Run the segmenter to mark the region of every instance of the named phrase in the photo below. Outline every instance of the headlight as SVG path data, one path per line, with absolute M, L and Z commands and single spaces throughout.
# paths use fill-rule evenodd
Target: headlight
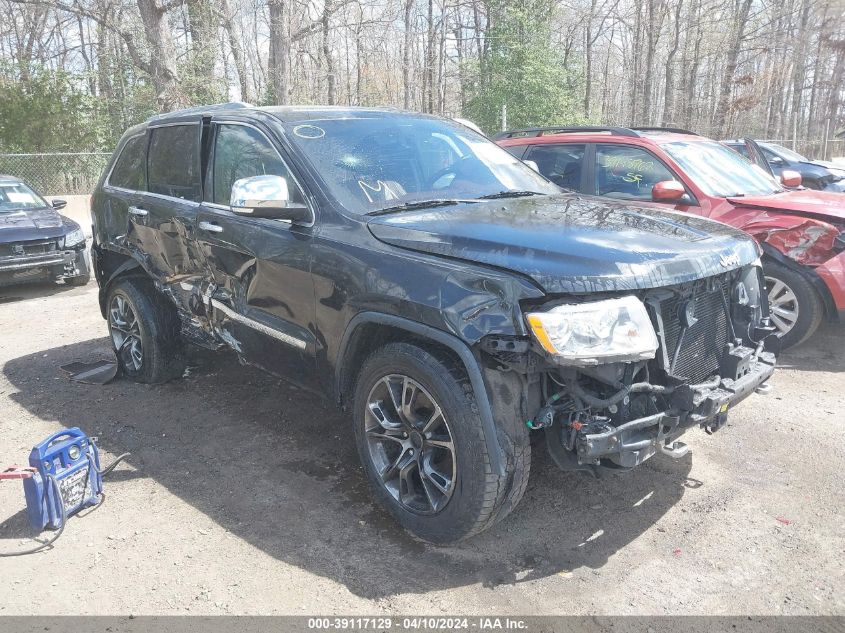
M 535 338 L 545 350 L 563 364 L 594 365 L 600 361 L 615 362 L 653 358 L 658 347 L 658 341 L 644 304 L 633 295 L 622 298 L 568 305 L 561 305 L 544 312 L 534 312 L 527 314 L 527 320 Z
M 81 243 L 85 242 L 85 237 L 83 232 L 81 228 L 77 228 L 66 235 L 64 239 L 64 247 L 69 248 L 77 245 Z

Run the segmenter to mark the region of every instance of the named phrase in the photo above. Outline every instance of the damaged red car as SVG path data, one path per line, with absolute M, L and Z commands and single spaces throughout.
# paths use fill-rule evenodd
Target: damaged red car
M 539 172 L 560 186 L 581 193 L 669 206 L 679 211 L 701 215 L 730 224 L 753 235 L 764 248 L 764 267 L 772 320 L 777 327 L 784 349 L 808 339 L 825 319 L 839 319 L 845 311 L 845 198 L 841 194 L 800 189 L 800 174 L 785 171 L 778 180 L 730 148 L 689 131 L 671 128 L 561 127 L 507 131 L 496 136 L 497 142 L 511 153 L 535 166 Z

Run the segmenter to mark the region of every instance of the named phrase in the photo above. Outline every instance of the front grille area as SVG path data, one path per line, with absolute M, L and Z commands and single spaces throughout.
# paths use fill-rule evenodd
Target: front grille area
M 729 299 L 729 285 L 725 278 L 709 288 L 705 284 L 695 288 L 691 295 L 676 294 L 673 298 L 662 301 L 660 306 L 664 329 L 664 338 L 669 361 L 671 366 L 679 344 L 681 348 L 671 372 L 675 376 L 687 378 L 693 383 L 702 382 L 719 370 L 719 362 L 725 346 L 728 341 L 729 325 L 722 298 Z M 694 314 L 697 321 L 684 331 L 682 313 L 688 301 L 693 301 L 695 307 Z
M 26 241 L 0 244 L 0 257 L 16 257 L 42 255 L 52 253 L 58 250 L 56 240 L 37 240 L 35 241 Z

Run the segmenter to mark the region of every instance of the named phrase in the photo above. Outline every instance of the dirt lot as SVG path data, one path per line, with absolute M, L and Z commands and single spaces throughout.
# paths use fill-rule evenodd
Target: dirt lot
M 45 286 L 0 289 L 0 465 L 25 462 L 31 446 L 54 430 L 77 425 L 100 438 L 106 461 L 128 450 L 133 455 L 107 479 L 105 503 L 85 517 L 74 517 L 53 550 L 24 558 L 0 559 L 0 614 L 223 614 L 441 613 L 554 614 L 845 614 L 845 438 L 845 326 L 828 326 L 810 343 L 783 356 L 772 395 L 752 397 L 733 413 L 729 427 L 711 437 L 695 430 L 686 437 L 694 452 L 678 462 L 659 455 L 634 472 L 598 480 L 560 472 L 537 450 L 528 491 L 518 510 L 494 529 L 455 548 L 434 548 L 410 540 L 370 499 L 355 455 L 348 421 L 328 404 L 224 356 L 197 355 L 187 378 L 164 386 L 148 387 L 119 380 L 104 387 L 71 383 L 59 368 L 68 362 L 94 360 L 108 351 L 93 284 L 83 289 Z M 26 545 L 29 534 L 20 483 L 0 482 L 0 547 L 4 552 Z

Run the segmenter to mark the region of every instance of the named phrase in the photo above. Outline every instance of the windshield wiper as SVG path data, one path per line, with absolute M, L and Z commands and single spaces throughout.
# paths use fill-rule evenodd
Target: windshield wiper
M 370 211 L 365 214 L 367 216 L 376 216 L 403 211 L 430 208 L 442 206 L 450 206 L 465 203 L 477 203 L 478 199 L 429 199 L 431 200 L 414 201 Z
M 491 199 L 510 198 L 523 197 L 541 195 L 545 195 L 545 194 L 538 192 L 522 190 L 510 190 L 508 191 L 503 191 L 492 194 L 481 196 L 477 199 L 483 199 L 487 200 Z

